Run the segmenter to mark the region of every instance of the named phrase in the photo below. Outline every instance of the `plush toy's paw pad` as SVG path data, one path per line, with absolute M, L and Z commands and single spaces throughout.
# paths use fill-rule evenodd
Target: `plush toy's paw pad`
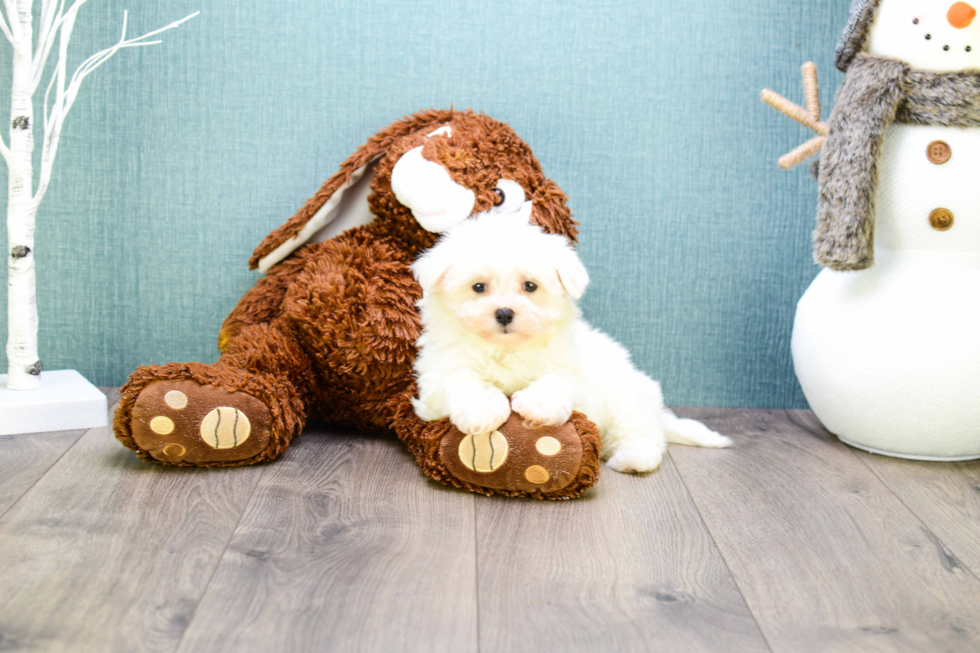
M 505 464 L 509 451 L 509 445 L 506 438 L 499 431 L 495 431 L 481 435 L 466 435 L 460 442 L 458 450 L 460 462 L 469 470 L 482 473 L 488 473 L 496 471 Z
M 609 460 L 608 464 L 613 470 L 623 473 L 642 473 L 654 471 L 661 464 L 663 457 L 663 449 L 654 442 L 628 442 L 623 444 Z
M 470 484 L 490 489 L 518 492 L 546 494 L 559 491 L 574 482 L 582 465 L 583 451 L 581 438 L 572 424 L 532 429 L 525 427 L 521 416 L 515 413 L 498 429 L 482 435 L 467 435 L 456 429 L 442 439 L 439 455 L 447 469 L 457 478 Z
M 139 395 L 132 409 L 132 428 L 133 438 L 137 445 L 156 459 L 164 462 L 209 463 L 243 461 L 258 455 L 268 447 L 271 430 L 271 421 L 268 408 L 259 400 L 242 392 L 229 392 L 221 388 L 199 384 L 190 380 L 175 381 L 158 381 L 147 386 Z

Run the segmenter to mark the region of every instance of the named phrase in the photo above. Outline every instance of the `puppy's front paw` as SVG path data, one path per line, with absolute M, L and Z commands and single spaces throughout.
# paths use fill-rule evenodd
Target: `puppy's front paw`
M 451 411 L 449 420 L 463 433 L 474 435 L 484 434 L 495 430 L 507 421 L 511 413 L 511 406 L 506 396 L 497 389 L 486 389 L 469 395 L 463 405 Z
M 628 442 L 621 445 L 614 455 L 609 459 L 608 464 L 614 470 L 621 473 L 641 473 L 653 471 L 658 468 L 662 461 L 663 455 L 663 449 L 654 442 Z
M 526 426 L 530 428 L 539 428 L 545 426 L 559 426 L 568 421 L 573 410 L 572 402 L 567 398 L 532 386 L 524 390 L 514 393 L 511 398 L 511 408 L 522 417 Z

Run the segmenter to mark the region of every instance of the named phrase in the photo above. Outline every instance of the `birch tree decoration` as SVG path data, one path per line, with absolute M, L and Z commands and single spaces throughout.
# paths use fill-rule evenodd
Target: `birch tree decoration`
M 37 334 L 38 326 L 34 256 L 34 235 L 36 214 L 48 188 L 63 126 L 85 79 L 122 49 L 160 44 L 147 39 L 178 26 L 196 16 L 197 12 L 164 27 L 134 38 L 127 37 L 128 13 L 124 12 L 120 39 L 112 46 L 89 57 L 69 77 L 66 70 L 70 38 L 80 9 L 89 0 L 72 0 L 67 9 L 68 0 L 41 0 L 36 43 L 34 39 L 33 10 L 34 0 L 3 0 L 3 10 L 0 14 L 0 29 L 12 47 L 12 79 L 9 147 L 0 136 L 0 152 L 8 167 L 8 341 L 6 349 L 8 360 L 7 388 L 13 390 L 31 390 L 39 387 L 42 364 L 38 356 Z M 43 98 L 43 131 L 39 178 L 36 189 L 34 185 L 33 156 L 35 145 L 33 108 L 35 96 L 45 76 L 49 57 L 56 49 L 57 55 Z

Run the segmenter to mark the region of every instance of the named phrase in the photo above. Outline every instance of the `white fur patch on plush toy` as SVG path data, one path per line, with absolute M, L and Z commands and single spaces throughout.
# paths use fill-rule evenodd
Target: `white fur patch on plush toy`
M 422 155 L 423 146 L 419 146 L 405 153 L 394 166 L 391 176 L 391 188 L 399 202 L 412 210 L 413 215 L 420 225 L 429 232 L 441 233 L 469 217 L 473 209 L 476 199 L 474 192 L 453 180 L 446 169 L 440 164 L 426 160 Z M 432 131 L 428 136 L 451 133 L 449 126 Z
M 664 409 L 660 385 L 633 366 L 628 353 L 620 345 L 582 320 L 576 303 L 589 283 L 588 273 L 567 240 L 529 224 L 530 201 L 516 215 L 482 214 L 453 228 L 412 266 L 424 292 L 420 305 L 423 327 L 415 368 L 420 392 L 414 408 L 424 421 L 448 417 L 462 432 L 478 437 L 494 431 L 516 411 L 530 429 L 565 424 L 573 411 L 580 411 L 594 421 L 602 433 L 605 446 L 603 454 L 613 469 L 623 472 L 647 472 L 659 467 L 668 441 L 698 446 L 727 447 L 732 441 L 691 420 L 680 420 Z M 543 438 L 534 445 L 542 455 L 557 455 L 556 443 Z

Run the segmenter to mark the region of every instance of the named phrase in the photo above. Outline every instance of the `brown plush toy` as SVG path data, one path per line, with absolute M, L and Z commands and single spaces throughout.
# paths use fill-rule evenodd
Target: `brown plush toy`
M 471 111 L 432 110 L 393 123 L 360 147 L 293 218 L 267 236 L 255 251 L 249 265 L 267 273 L 226 318 L 217 340 L 222 355 L 216 364 L 178 363 L 137 368 L 123 388 L 114 424 L 116 437 L 145 461 L 180 466 L 239 466 L 270 460 L 281 454 L 310 418 L 361 429 L 393 429 L 408 446 L 426 474 L 439 481 L 480 493 L 553 499 L 574 498 L 597 482 L 601 439 L 594 424 L 578 413 L 562 427 L 528 430 L 516 414 L 498 431 L 482 437 L 466 437 L 447 420 L 425 423 L 415 415 L 410 400 L 415 391 L 412 367 L 421 326 L 415 305 L 422 293 L 408 266 L 451 225 L 523 194 L 533 205 L 532 221 L 575 242 L 577 230 L 560 187 L 545 177 L 530 148 L 507 125 Z

